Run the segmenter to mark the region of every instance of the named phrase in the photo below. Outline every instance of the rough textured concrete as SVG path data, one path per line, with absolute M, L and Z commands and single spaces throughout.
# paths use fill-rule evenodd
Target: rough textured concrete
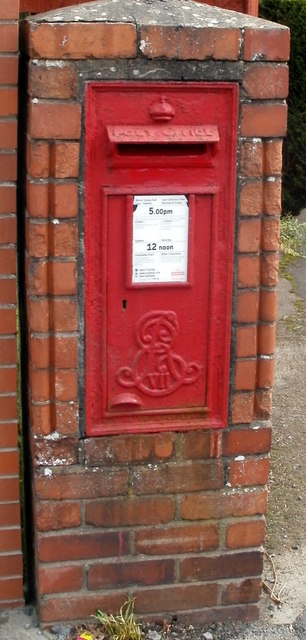
M 150 25 L 175 26 L 179 24 L 196 28 L 210 27 L 225 28 L 233 27 L 242 28 L 246 26 L 260 28 L 270 28 L 273 23 L 251 16 L 214 7 L 208 5 L 196 4 L 190 0 L 147 0 L 135 1 L 132 6 L 130 0 L 108 0 L 104 2 L 93 2 L 73 7 L 68 7 L 37 15 L 32 19 L 36 22 L 114 22 L 133 23 Z

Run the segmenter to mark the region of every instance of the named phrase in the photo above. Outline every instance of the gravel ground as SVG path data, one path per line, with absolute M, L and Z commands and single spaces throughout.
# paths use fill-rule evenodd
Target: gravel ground
M 144 640 L 306 640 L 306 581 L 305 558 L 306 554 L 305 483 L 305 470 L 306 396 L 305 391 L 306 367 L 306 260 L 298 259 L 287 268 L 293 281 L 281 278 L 279 288 L 279 301 L 276 379 L 274 389 L 273 423 L 274 427 L 269 504 L 267 518 L 267 535 L 266 548 L 274 563 L 277 577 L 276 593 L 280 594 L 281 604 L 273 603 L 268 594 L 264 593 L 261 600 L 261 616 L 257 623 L 229 623 L 212 625 L 205 627 L 184 626 L 174 622 L 167 631 L 158 626 L 144 628 Z M 34 608 L 26 607 L 22 609 L 0 612 L 0 640 L 35 640 L 48 638 L 52 640 L 69 640 L 77 637 L 77 629 L 62 625 L 55 625 L 51 631 L 41 631 Z M 271 577 L 271 562 L 267 559 L 264 578 L 268 583 Z M 103 634 L 96 629 L 95 640 L 103 640 Z

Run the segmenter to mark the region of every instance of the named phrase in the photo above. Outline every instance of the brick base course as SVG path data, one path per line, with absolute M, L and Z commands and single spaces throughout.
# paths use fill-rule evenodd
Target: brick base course
M 230 13 L 230 25 L 223 20 L 229 15 L 218 10 L 196 7 L 202 17 L 196 28 L 185 24 L 175 0 L 167 5 L 167 27 L 160 16 L 154 26 L 147 24 L 152 8 L 123 24 L 120 15 L 130 16 L 131 5 L 124 1 L 119 14 L 94 22 L 94 6 L 77 8 L 83 22 L 76 20 L 75 10 L 60 11 L 66 20 L 58 24 L 55 13 L 43 18 L 32 18 L 25 28 L 26 53 L 29 57 L 29 102 L 26 217 L 28 242 L 26 248 L 31 431 L 34 475 L 35 553 L 41 623 L 88 618 L 96 609 L 117 610 L 129 594 L 136 597 L 136 612 L 150 618 L 179 613 L 181 620 L 206 623 L 227 618 L 255 620 L 260 592 L 270 445 L 271 441 L 270 413 L 273 366 L 280 203 L 281 141 L 286 129 L 286 112 L 288 29 Z M 82 113 L 85 84 L 87 80 L 165 79 L 165 72 L 171 79 L 228 81 L 240 83 L 240 99 L 237 195 L 237 247 L 234 267 L 233 334 L 228 427 L 223 432 L 207 431 L 86 438 L 82 435 L 84 409 L 77 385 L 82 382 L 83 344 L 77 330 L 77 315 L 82 329 L 84 294 L 78 266 L 82 260 L 83 172 L 77 165 L 84 152 Z M 219 22 L 215 28 L 207 25 L 216 14 Z M 60 70 L 61 83 L 55 81 L 54 69 Z M 112 3 L 104 2 L 103 7 L 107 12 Z

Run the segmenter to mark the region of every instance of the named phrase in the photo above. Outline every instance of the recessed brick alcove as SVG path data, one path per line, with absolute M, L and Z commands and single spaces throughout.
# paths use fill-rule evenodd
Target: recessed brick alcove
M 146 618 L 177 614 L 182 621 L 206 623 L 228 619 L 256 619 L 260 594 L 271 428 L 269 420 L 273 379 L 281 176 L 281 148 L 286 129 L 287 61 L 289 50 L 289 29 L 254 18 L 184 0 L 151 3 L 122 0 L 118 3 L 105 1 L 41 14 L 28 20 L 23 28 L 24 60 L 28 67 L 27 182 L 25 207 L 29 376 L 30 437 L 33 466 L 34 544 L 38 603 L 41 623 L 88 618 L 96 609 L 117 610 L 129 594 L 136 598 L 136 612 Z M 227 428 L 172 432 L 121 435 L 90 438 L 85 437 L 84 374 L 84 210 L 84 99 L 87 82 L 112 80 L 231 82 L 239 86 L 239 108 L 232 309 L 232 332 L 230 374 L 224 392 L 230 391 Z

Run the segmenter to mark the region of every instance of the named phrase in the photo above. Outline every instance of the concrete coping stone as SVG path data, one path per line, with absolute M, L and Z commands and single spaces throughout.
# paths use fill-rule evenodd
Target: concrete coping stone
M 68 7 L 38 14 L 27 19 L 31 23 L 78 23 L 82 22 L 121 23 L 132 23 L 137 25 L 174 27 L 179 28 L 236 28 L 241 29 L 246 28 L 287 30 L 287 27 L 256 17 L 199 3 L 192 0 L 106 0 L 102 2 L 97 1 L 75 6 Z

